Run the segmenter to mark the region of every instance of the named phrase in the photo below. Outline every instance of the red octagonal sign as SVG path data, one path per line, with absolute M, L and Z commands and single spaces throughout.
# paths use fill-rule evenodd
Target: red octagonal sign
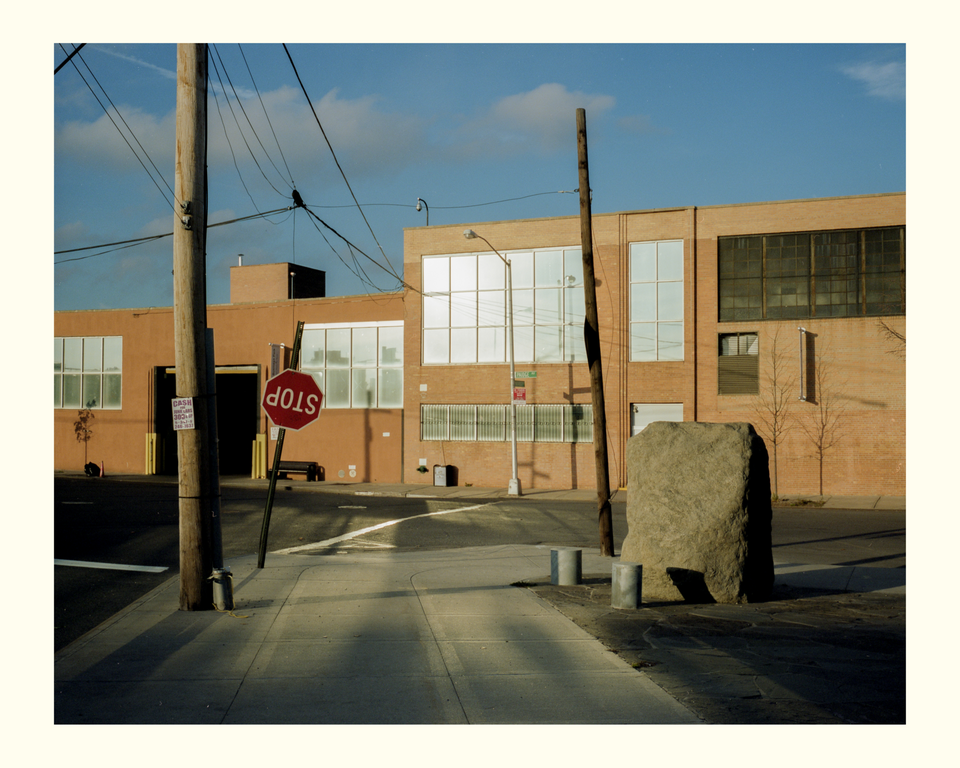
M 310 424 L 318 418 L 323 395 L 313 377 L 307 374 L 288 369 L 283 371 L 266 382 L 262 403 L 262 407 L 274 424 L 280 427 L 297 431 Z

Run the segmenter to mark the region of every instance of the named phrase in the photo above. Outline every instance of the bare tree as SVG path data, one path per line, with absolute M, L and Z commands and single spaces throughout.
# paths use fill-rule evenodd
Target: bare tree
M 90 422 L 96 417 L 91 410 L 86 409 L 78 411 L 78 418 L 74 423 L 76 437 L 77 441 L 83 443 L 84 449 L 84 467 L 87 463 L 87 445 L 94 431 L 90 427 Z
M 780 337 L 781 327 L 778 326 L 770 342 L 769 364 L 760 385 L 755 410 L 760 430 L 765 434 L 772 449 L 771 454 L 773 466 L 773 497 L 778 498 L 778 447 L 784 436 L 793 426 L 792 421 L 793 414 L 787 408 L 795 399 L 797 376 L 791 372 L 789 359 Z
M 894 344 L 891 353 L 901 358 L 906 358 L 906 342 L 905 333 L 898 331 L 890 326 L 885 320 L 881 319 L 878 322 L 878 329 L 881 335 Z
M 806 399 L 811 406 L 806 419 L 800 422 L 800 426 L 812 443 L 818 463 L 819 479 L 819 495 L 823 497 L 823 474 L 824 456 L 843 438 L 841 423 L 845 407 L 839 396 L 837 385 L 830 364 L 825 362 L 823 353 L 816 353 L 813 375 L 814 396 Z

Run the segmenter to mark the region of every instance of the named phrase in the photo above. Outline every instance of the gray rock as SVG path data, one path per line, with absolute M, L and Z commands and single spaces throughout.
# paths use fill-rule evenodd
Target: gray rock
M 642 563 L 642 594 L 644 601 L 677 601 L 735 603 L 759 601 L 770 597 L 774 578 L 771 535 L 772 510 L 767 450 L 763 440 L 748 423 L 716 424 L 689 422 L 654 422 L 627 442 L 628 499 L 627 504 L 628 532 L 622 548 L 621 560 Z

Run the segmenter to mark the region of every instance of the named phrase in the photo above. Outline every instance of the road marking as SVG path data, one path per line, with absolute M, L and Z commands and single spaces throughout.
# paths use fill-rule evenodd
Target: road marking
M 67 504 L 72 505 L 91 505 L 95 503 L 91 501 L 62 501 L 59 503 L 67 505 Z
M 144 566 L 104 563 L 85 561 L 54 559 L 54 565 L 100 569 L 119 570 L 152 573 L 160 573 L 169 569 L 167 567 L 153 566 Z
M 335 544 L 355 538 L 362 535 L 410 520 L 459 512 L 470 511 L 493 505 L 495 503 L 488 503 L 421 514 L 412 517 L 393 520 L 382 523 L 319 542 L 278 550 L 273 554 L 291 554 L 325 548 Z

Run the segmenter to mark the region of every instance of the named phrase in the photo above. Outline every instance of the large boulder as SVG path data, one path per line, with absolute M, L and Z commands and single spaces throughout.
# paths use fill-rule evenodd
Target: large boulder
M 740 603 L 767 599 L 771 593 L 774 579 L 771 534 L 772 512 L 767 450 L 761 437 L 747 423 L 715 424 L 688 422 L 654 422 L 627 442 L 628 499 L 627 504 L 628 532 L 622 548 L 621 560 L 642 563 L 642 596 L 644 600 Z

